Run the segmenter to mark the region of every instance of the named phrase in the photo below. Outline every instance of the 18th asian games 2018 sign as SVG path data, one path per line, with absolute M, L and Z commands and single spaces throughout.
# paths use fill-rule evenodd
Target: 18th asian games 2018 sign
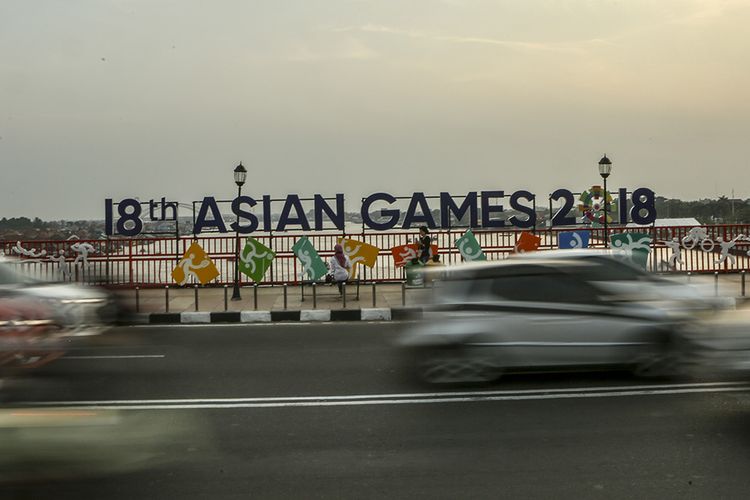
M 404 211 L 394 206 L 401 198 L 382 192 L 372 194 L 362 199 L 359 212 L 364 226 L 374 230 L 392 230 L 402 221 L 399 228 L 406 229 L 424 225 L 430 228 L 451 228 L 451 221 L 468 219 L 470 228 L 496 229 L 511 226 L 523 229 L 535 227 L 537 222 L 536 195 L 526 190 L 519 190 L 507 195 L 503 190 L 471 191 L 461 197 L 445 192 L 432 196 L 417 191 L 407 198 L 408 206 Z M 240 196 L 222 203 L 210 195 L 194 203 L 194 234 L 208 231 L 219 232 L 235 231 L 241 234 L 287 230 L 320 231 L 329 228 L 344 230 L 346 212 L 343 193 L 328 198 L 318 194 L 303 199 L 298 194 L 289 194 L 283 199 L 274 199 L 267 194 L 259 198 Z M 655 193 L 647 188 L 636 188 L 631 193 L 625 188 L 619 188 L 616 198 L 596 185 L 581 194 L 578 207 L 574 193 L 566 189 L 558 189 L 549 196 L 549 201 L 562 202 L 562 206 L 551 216 L 551 226 L 566 226 L 578 224 L 574 210 L 581 210 L 584 219 L 595 226 L 604 221 L 603 207 L 607 206 L 607 222 L 650 224 L 656 220 Z M 164 200 L 143 202 L 133 198 L 127 198 L 116 202 L 111 199 L 105 199 L 105 222 L 107 235 L 136 236 L 142 232 L 144 221 L 176 220 L 178 202 Z M 227 225 L 219 203 L 228 204 L 237 221 Z M 505 218 L 506 203 L 513 214 Z M 433 209 L 439 209 L 439 216 L 433 215 Z

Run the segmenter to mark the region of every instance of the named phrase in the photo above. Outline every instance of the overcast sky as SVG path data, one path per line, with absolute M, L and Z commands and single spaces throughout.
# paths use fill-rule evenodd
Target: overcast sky
M 277 196 L 346 193 L 348 210 L 359 209 L 359 196 L 381 190 L 404 196 L 414 191 L 464 193 L 471 190 L 526 189 L 544 197 L 557 186 L 579 191 L 599 182 L 596 165 L 603 152 L 614 161 L 610 187 L 651 187 L 660 195 L 690 199 L 727 195 L 750 198 L 749 144 L 750 133 L 750 1 L 744 0 L 267 0 L 0 0 L 0 217 L 103 218 L 104 197 L 162 197 L 187 202 L 209 195 L 228 197 L 235 193 L 231 170 L 241 160 L 251 173 L 244 192 Z

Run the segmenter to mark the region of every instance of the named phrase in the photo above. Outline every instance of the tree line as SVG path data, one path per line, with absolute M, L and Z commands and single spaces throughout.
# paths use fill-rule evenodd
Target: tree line
M 658 218 L 687 218 L 692 217 L 696 219 L 702 224 L 735 224 L 750 223 L 750 199 L 731 199 L 725 196 L 721 196 L 716 199 L 704 199 L 693 201 L 686 201 L 678 199 L 672 199 L 656 196 L 656 207 Z

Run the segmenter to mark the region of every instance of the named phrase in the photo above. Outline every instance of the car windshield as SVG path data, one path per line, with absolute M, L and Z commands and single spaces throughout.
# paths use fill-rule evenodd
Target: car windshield
M 583 260 L 586 265 L 575 268 L 575 274 L 585 281 L 629 281 L 652 280 L 655 278 L 643 270 L 636 267 L 624 261 L 615 258 L 607 257 L 590 257 Z
M 472 273 L 458 273 L 453 278 L 460 278 L 445 283 L 444 290 L 451 300 L 504 300 L 533 302 L 586 303 L 598 302 L 601 292 L 587 283 L 591 281 L 601 281 L 614 279 L 609 275 L 607 267 L 597 262 L 562 263 L 561 268 L 531 265 L 518 265 L 505 267 L 491 268 Z
M 597 256 L 583 257 L 578 262 L 579 264 L 575 269 L 574 273 L 584 281 L 661 281 L 658 277 L 632 264 L 625 258 Z

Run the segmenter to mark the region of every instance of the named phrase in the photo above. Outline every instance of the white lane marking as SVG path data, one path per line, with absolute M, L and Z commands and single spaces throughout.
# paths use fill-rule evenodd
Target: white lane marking
M 571 347 L 588 347 L 611 346 L 631 346 L 650 345 L 654 342 L 541 342 L 532 342 L 511 341 L 507 342 L 477 342 L 469 343 L 466 345 L 479 346 L 520 346 L 531 347 L 540 346 Z
M 120 404 L 105 404 L 77 405 L 61 404 L 60 407 L 72 407 L 81 409 L 102 410 L 164 410 L 187 409 L 241 409 L 264 408 L 349 406 L 422 404 L 481 402 L 502 401 L 537 400 L 588 398 L 613 397 L 625 397 L 659 395 L 671 395 L 680 394 L 717 392 L 750 392 L 750 386 L 744 387 L 688 388 L 684 389 L 629 391 L 590 393 L 547 394 L 525 395 L 516 395 L 481 397 L 428 398 L 418 399 L 397 399 L 346 401 L 308 401 L 261 403 L 230 403 L 162 404 L 134 405 L 124 401 Z
M 378 401 L 417 401 L 426 400 L 433 401 L 454 400 L 461 401 L 494 400 L 491 398 L 545 398 L 561 397 L 570 395 L 583 397 L 587 394 L 662 393 L 671 393 L 667 391 L 700 391 L 725 390 L 750 391 L 750 384 L 743 382 L 708 382 L 706 383 L 638 385 L 632 386 L 607 386 L 575 388 L 486 391 L 385 394 L 328 396 L 271 397 L 241 398 L 211 398 L 177 399 L 60 401 L 40 402 L 30 403 L 36 406 L 56 406 L 145 405 L 166 405 L 170 406 L 181 405 L 229 405 L 244 404 L 259 405 L 270 404 L 293 405 L 298 403 L 301 407 L 306 404 L 339 403 L 343 404 L 364 402 L 368 404 L 378 404 Z
M 73 359 L 77 360 L 86 359 L 128 359 L 151 358 L 164 358 L 167 356 L 163 354 L 159 354 L 157 355 L 93 355 L 85 356 L 87 355 L 77 356 L 64 356 L 59 359 Z

